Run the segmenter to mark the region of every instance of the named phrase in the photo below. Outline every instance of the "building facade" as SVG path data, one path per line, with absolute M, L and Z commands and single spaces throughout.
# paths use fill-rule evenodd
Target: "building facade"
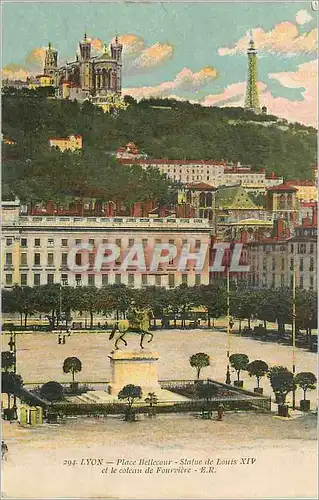
M 249 285 L 256 288 L 279 287 L 288 287 L 292 286 L 293 271 L 295 267 L 296 285 L 299 289 L 317 290 L 317 226 L 313 225 L 302 225 L 295 228 L 295 234 L 287 239 L 276 237 L 252 242 L 247 244 L 248 254 L 248 263 L 250 267 L 248 278 Z
M 264 193 L 268 187 L 278 185 L 283 183 L 283 178 L 273 174 L 267 175 L 265 169 L 258 170 L 254 170 L 249 166 L 243 166 L 239 163 L 235 165 L 230 163 L 213 161 L 214 160 L 179 160 L 157 159 L 150 159 L 142 158 L 139 152 L 132 154 L 128 157 L 126 151 L 118 151 L 117 156 L 118 161 L 125 165 L 132 165 L 136 164 L 140 165 L 144 168 L 156 168 L 170 179 L 186 184 L 202 182 L 214 187 L 218 187 L 224 185 L 230 185 L 241 184 L 248 191 Z
M 50 147 L 55 147 L 59 148 L 62 152 L 66 150 L 74 151 L 79 150 L 81 150 L 83 146 L 82 136 L 80 135 L 71 135 L 71 136 L 64 138 L 51 138 L 49 139 L 49 143 Z
M 3 203 L 2 246 L 3 250 L 2 269 L 2 286 L 8 288 L 16 284 L 22 286 L 35 286 L 50 283 L 60 283 L 71 286 L 92 285 L 99 287 L 111 284 L 123 284 L 137 288 L 149 286 L 158 286 L 173 288 L 183 283 L 191 286 L 209 283 L 209 248 L 211 233 L 211 225 L 207 219 L 196 219 L 117 217 L 113 218 L 101 217 L 84 217 L 26 216 L 20 215 L 19 201 Z M 150 269 L 156 246 L 164 244 L 176 246 L 177 254 L 166 263 L 160 264 L 156 270 Z M 95 270 L 98 254 L 101 250 L 101 245 L 114 244 L 120 248 L 120 253 L 113 263 L 103 265 L 99 270 Z M 195 269 L 196 260 L 188 260 L 185 270 L 179 270 L 179 262 L 182 246 L 188 248 L 191 253 L 198 253 L 207 246 L 201 271 Z M 123 261 L 132 247 L 137 244 L 143 248 L 146 266 L 144 270 L 133 263 L 122 271 Z M 84 267 L 82 271 L 70 270 L 68 263 L 68 256 L 73 247 L 84 244 L 89 245 L 89 249 L 81 249 L 73 256 L 75 265 Z

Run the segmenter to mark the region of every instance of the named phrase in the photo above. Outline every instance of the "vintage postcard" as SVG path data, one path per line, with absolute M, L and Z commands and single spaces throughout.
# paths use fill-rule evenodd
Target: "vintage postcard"
M 2 185 L 2 229 L 1 474 L 1 498 L 88 499 L 215 499 L 318 498 L 317 398 L 317 219 L 318 199 L 317 182 L 318 2 L 8 2 L 2 2 L 1 131 Z

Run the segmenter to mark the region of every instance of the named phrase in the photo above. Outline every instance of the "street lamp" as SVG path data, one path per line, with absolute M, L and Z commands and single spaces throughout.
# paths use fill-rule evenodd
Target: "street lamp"
M 11 329 L 10 340 L 8 344 L 10 348 L 10 351 L 13 356 L 13 372 L 16 376 L 17 369 L 16 368 L 16 355 L 17 351 L 16 344 L 16 332 L 12 330 Z M 16 420 L 17 418 L 17 398 L 15 393 L 13 396 L 14 397 L 14 401 L 12 409 L 12 419 Z
M 230 293 L 229 272 L 229 266 L 227 266 L 227 284 L 226 288 L 227 312 L 227 361 L 226 378 L 225 382 L 229 385 L 231 384 L 230 371 L 229 363 L 230 351 L 230 337 L 231 331 L 233 324 L 230 317 Z
M 296 367 L 296 311 L 296 275 L 295 260 L 293 263 L 292 287 L 292 365 L 293 377 L 295 377 Z M 295 384 L 293 381 L 293 400 L 292 404 L 293 406 L 293 410 L 295 410 L 295 401 L 296 391 Z

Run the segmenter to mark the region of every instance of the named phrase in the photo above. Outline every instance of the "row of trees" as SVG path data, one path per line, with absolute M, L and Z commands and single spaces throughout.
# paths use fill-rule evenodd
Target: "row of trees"
M 95 314 L 101 314 L 108 316 L 115 312 L 116 318 L 124 318 L 133 301 L 138 306 L 151 308 L 156 318 L 164 318 L 168 315 L 173 319 L 176 325 L 177 318 L 181 319 L 183 328 L 191 311 L 203 311 L 202 316 L 205 315 L 210 326 L 212 318 L 218 318 L 226 315 L 226 289 L 223 283 L 190 287 L 183 285 L 173 289 L 167 289 L 159 287 L 148 287 L 144 289 L 133 289 L 124 285 L 112 285 L 100 288 L 89 286 L 75 288 L 57 285 L 45 285 L 37 287 L 21 287 L 17 286 L 10 290 L 3 290 L 3 312 L 10 313 L 19 313 L 21 318 L 21 324 L 27 326 L 27 320 L 31 315 L 46 313 L 58 318 L 61 304 L 63 313 L 70 317 L 72 311 L 90 314 L 90 327 L 93 327 Z M 259 319 L 267 330 L 267 322 L 277 322 L 279 333 L 285 333 L 285 324 L 292 323 L 292 294 L 290 288 L 250 290 L 244 287 L 233 285 L 230 292 L 230 311 L 232 316 L 239 320 L 239 329 L 241 330 L 241 322 L 246 320 L 250 329 L 252 319 Z M 299 329 L 304 329 L 311 335 L 311 329 L 317 327 L 317 291 L 298 289 L 296 295 L 296 324 Z

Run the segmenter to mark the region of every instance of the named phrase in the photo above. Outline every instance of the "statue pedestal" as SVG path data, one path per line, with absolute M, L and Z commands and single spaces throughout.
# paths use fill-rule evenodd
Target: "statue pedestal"
M 118 350 L 109 355 L 111 365 L 112 379 L 109 385 L 109 394 L 117 396 L 120 390 L 126 385 L 131 384 L 142 387 L 143 395 L 146 396 L 148 392 L 153 392 L 158 391 L 161 389 L 158 381 L 157 364 L 159 357 L 158 353 L 146 350 L 132 351 L 125 351 Z

